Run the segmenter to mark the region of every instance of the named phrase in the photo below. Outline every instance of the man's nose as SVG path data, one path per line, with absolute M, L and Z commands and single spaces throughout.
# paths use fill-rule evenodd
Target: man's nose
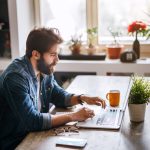
M 60 61 L 59 60 L 59 56 L 57 54 L 56 58 L 56 62 Z

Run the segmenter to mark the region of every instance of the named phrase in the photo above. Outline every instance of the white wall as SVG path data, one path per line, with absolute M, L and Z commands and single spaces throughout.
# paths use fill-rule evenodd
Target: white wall
M 23 56 L 25 52 L 26 39 L 29 32 L 33 28 L 35 24 L 34 5 L 34 0 L 8 0 L 9 18 L 10 30 L 11 48 L 12 59 L 17 58 L 15 57 Z

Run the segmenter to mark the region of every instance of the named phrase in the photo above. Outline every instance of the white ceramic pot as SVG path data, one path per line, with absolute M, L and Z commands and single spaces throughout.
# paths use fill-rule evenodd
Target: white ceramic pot
M 136 122 L 140 122 L 144 121 L 145 116 L 146 104 L 146 103 L 142 104 L 128 104 L 130 119 L 131 121 Z

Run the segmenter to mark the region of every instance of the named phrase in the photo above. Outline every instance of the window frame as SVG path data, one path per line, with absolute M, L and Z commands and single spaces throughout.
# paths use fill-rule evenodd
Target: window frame
M 98 0 L 86 0 L 86 12 L 87 28 L 99 27 L 98 26 L 98 8 L 99 10 L 98 4 Z M 42 0 L 34 0 L 35 10 L 35 25 L 40 27 L 41 25 L 41 11 L 40 13 L 41 8 L 41 4 L 40 1 Z M 142 41 L 141 44 L 141 51 L 144 57 L 145 56 L 149 56 L 150 58 L 150 41 Z M 99 36 L 97 36 L 96 43 L 100 48 L 101 49 L 106 49 L 106 44 L 111 42 L 111 40 L 102 40 L 101 44 L 100 42 L 99 44 L 99 39 L 98 39 L 100 36 L 98 32 L 98 34 Z M 130 48 L 131 48 L 132 42 L 131 40 L 121 40 L 125 47 L 125 49 Z

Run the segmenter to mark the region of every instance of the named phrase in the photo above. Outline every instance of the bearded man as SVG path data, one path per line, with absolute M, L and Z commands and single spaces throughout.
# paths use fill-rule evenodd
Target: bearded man
M 72 93 L 69 93 L 59 86 L 55 80 L 53 74 L 55 65 L 56 65 L 59 59 L 58 56 L 58 50 L 59 46 L 63 41 L 57 29 L 51 28 L 40 28 L 36 29 L 33 29 L 29 34 L 27 38 L 26 45 L 26 52 L 24 56 L 20 58 L 15 59 L 0 76 L 0 150 L 8 149 L 10 150 L 15 148 L 29 132 L 36 131 L 47 130 L 57 126 L 63 125 L 71 121 L 83 121 L 94 116 L 94 111 L 84 107 L 76 111 L 69 114 L 53 115 L 48 112 L 52 103 L 57 107 L 67 107 L 75 105 L 84 102 L 90 104 L 101 105 L 104 109 L 106 105 L 105 101 L 98 97 L 92 97 L 84 95 L 76 95 Z

